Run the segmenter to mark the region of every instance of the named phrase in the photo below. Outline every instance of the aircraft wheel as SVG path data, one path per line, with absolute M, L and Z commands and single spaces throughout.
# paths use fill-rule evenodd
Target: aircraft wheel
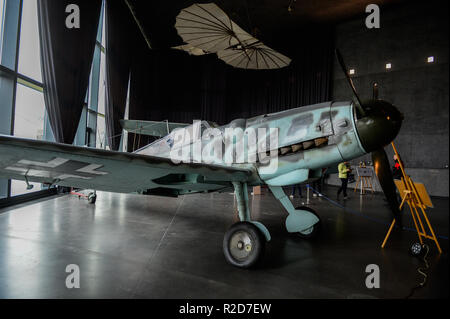
M 95 204 L 97 195 L 94 193 L 90 193 L 88 196 L 88 202 L 91 204 Z
M 247 222 L 237 222 L 230 227 L 225 234 L 223 242 L 223 249 L 225 257 L 228 263 L 237 267 L 244 268 L 248 268 L 256 264 L 260 259 L 264 252 L 265 238 L 259 229 L 251 223 Z
M 319 218 L 319 222 L 317 223 L 311 227 L 301 232 L 297 232 L 298 236 L 299 236 L 304 239 L 311 239 L 316 237 L 320 231 L 321 227 L 321 220 L 320 218 L 314 210 L 308 207 L 304 206 L 299 206 L 301 207 L 296 207 L 296 210 L 303 210 L 308 211 L 312 213 Z

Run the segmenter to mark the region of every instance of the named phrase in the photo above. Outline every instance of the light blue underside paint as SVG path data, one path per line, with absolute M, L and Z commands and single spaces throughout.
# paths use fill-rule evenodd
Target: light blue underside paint
M 297 184 L 302 182 L 308 179 L 308 175 L 309 171 L 308 169 L 298 169 L 274 178 L 265 181 L 267 185 L 275 186 L 279 186 Z
M 266 239 L 266 241 L 270 241 L 271 237 L 269 232 L 267 228 L 261 223 L 256 221 L 251 220 L 250 212 L 248 202 L 249 202 L 248 195 L 248 190 L 247 183 L 233 182 L 238 209 L 240 221 L 244 221 L 249 222 L 255 225 L 262 233 Z

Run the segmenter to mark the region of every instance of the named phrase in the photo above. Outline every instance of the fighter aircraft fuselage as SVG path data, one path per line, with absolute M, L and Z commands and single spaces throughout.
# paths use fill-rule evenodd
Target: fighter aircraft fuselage
M 136 153 L 174 159 L 185 162 L 205 162 L 219 166 L 231 166 L 248 168 L 254 172 L 249 185 L 265 184 L 275 186 L 282 186 L 300 183 L 319 177 L 322 169 L 360 156 L 369 152 L 363 145 L 358 130 L 363 131 L 365 139 L 372 143 L 382 137 L 383 128 L 397 125 L 383 115 L 376 119 L 370 116 L 358 119 L 353 102 L 327 102 L 318 104 L 291 109 L 275 113 L 261 115 L 248 119 L 237 119 L 221 127 L 205 121 L 182 128 L 176 129 L 166 136 L 136 151 Z M 377 130 L 378 136 L 370 136 L 368 126 L 377 126 L 373 124 L 378 124 Z M 388 144 L 399 131 L 394 129 L 386 139 Z M 209 150 L 209 157 L 199 157 L 194 154 L 208 155 Z M 276 131 L 276 142 L 273 141 L 273 131 Z M 213 147 L 220 148 L 220 152 L 214 152 Z M 252 139 L 256 141 L 256 147 L 251 145 Z M 209 138 L 199 138 L 205 136 L 210 131 Z

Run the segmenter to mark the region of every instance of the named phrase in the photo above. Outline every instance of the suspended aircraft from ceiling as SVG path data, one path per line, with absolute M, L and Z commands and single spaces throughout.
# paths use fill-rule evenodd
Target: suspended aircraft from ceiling
M 291 59 L 265 45 L 260 41 L 245 31 L 229 18 L 227 14 L 214 3 L 200 4 L 196 3 L 180 11 L 176 18 L 176 22 L 175 26 L 179 35 L 186 44 L 174 47 L 172 48 L 186 51 L 192 55 L 200 55 L 214 53 L 222 60 L 233 67 L 247 69 L 274 69 L 286 67 L 290 64 Z

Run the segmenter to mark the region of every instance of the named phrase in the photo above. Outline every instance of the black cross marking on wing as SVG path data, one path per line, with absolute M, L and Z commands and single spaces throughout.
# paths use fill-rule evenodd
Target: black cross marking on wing
M 89 179 L 108 174 L 107 172 L 99 171 L 96 170 L 104 165 L 95 164 L 73 160 L 69 160 L 60 158 L 55 158 L 47 162 L 42 162 L 26 160 L 20 160 L 12 166 L 7 167 L 6 169 L 16 171 L 22 172 L 26 175 L 31 176 L 45 176 L 61 179 L 72 178 Z

